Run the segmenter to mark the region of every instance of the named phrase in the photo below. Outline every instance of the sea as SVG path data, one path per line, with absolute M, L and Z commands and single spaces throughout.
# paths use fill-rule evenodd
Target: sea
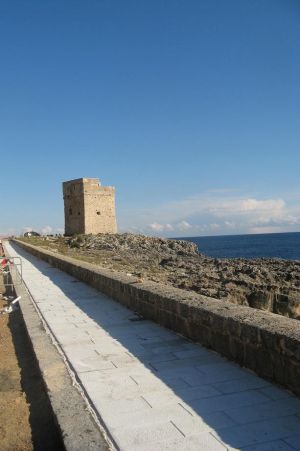
M 215 236 L 199 237 L 192 237 L 178 238 L 196 243 L 200 252 L 208 256 L 219 258 L 278 258 L 292 260 L 300 260 L 300 231 L 293 233 L 282 233 L 262 234 L 240 235 Z

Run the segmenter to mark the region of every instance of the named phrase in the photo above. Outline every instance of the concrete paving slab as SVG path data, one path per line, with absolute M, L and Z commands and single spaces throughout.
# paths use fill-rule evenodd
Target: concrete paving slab
M 257 421 L 274 418 L 281 418 L 288 415 L 295 415 L 300 413 L 300 400 L 294 397 L 289 398 L 270 402 L 263 403 L 258 406 L 254 405 L 246 406 L 242 409 L 238 408 L 225 408 L 224 411 L 235 421 L 240 424 L 248 424 Z
M 184 434 L 186 436 L 197 434 L 206 431 L 212 431 L 216 428 L 220 428 L 231 427 L 235 425 L 232 419 L 222 412 L 218 412 L 210 414 L 206 417 L 206 421 L 199 416 L 189 415 L 191 414 L 178 416 L 172 420 L 176 425 Z
M 210 355 L 198 357 L 188 357 L 186 358 L 176 359 L 170 362 L 171 361 L 162 362 L 158 362 L 152 365 L 154 369 L 158 372 L 165 370 L 171 370 L 176 371 L 176 369 L 183 367 L 189 367 L 193 366 L 196 368 L 203 364 L 213 363 L 218 361 L 219 357 L 215 355 L 212 354 Z
M 201 450 L 210 451 L 225 451 L 227 448 L 217 440 L 209 433 L 201 433 L 199 434 L 191 435 L 187 437 L 180 438 L 176 440 L 165 442 L 167 441 L 161 442 L 150 443 L 143 446 L 139 445 L 138 447 L 124 448 L 127 451 L 156 451 L 160 450 L 169 451 L 197 451 Z
M 289 398 L 293 397 L 292 393 L 284 389 L 276 387 L 277 386 L 271 385 L 267 387 L 260 390 L 263 393 L 271 399 L 274 400 L 280 400 L 285 398 Z
M 252 445 L 262 443 L 264 443 L 286 438 L 293 434 L 299 433 L 300 427 L 300 419 L 295 416 L 289 416 L 281 418 L 273 419 L 253 423 L 242 426 L 236 426 L 224 429 L 222 436 L 222 440 L 229 443 L 234 441 L 237 447 L 244 447 L 248 445 Z
M 258 405 L 266 402 L 266 397 L 262 394 L 258 392 L 253 390 L 253 391 L 242 392 L 211 397 L 208 399 L 194 399 L 189 401 L 189 404 L 194 410 L 203 412 L 208 413 L 220 411 L 226 411 L 226 409 L 235 408 L 240 408 L 241 411 L 248 406 Z
M 284 442 L 291 446 L 294 449 L 298 451 L 300 451 L 300 433 L 298 434 L 297 434 L 287 437 L 284 438 Z
M 132 376 L 132 378 L 138 386 L 142 389 L 149 389 L 152 387 L 156 387 L 159 385 L 158 382 L 162 382 L 158 377 L 154 378 L 152 374 L 148 377 L 143 374 L 142 376 Z M 182 388 L 188 388 L 190 387 L 182 378 L 174 376 L 172 376 L 164 379 L 163 386 L 170 388 L 170 389 L 174 390 Z
M 225 366 L 223 363 L 215 365 L 202 365 L 201 368 L 195 368 L 196 371 L 190 374 L 186 374 L 182 376 L 184 380 L 192 386 L 211 384 L 215 384 L 219 382 L 223 382 L 230 381 L 239 380 L 243 378 L 247 378 L 251 373 L 247 371 L 237 367 L 228 362 L 227 361 Z
M 297 449 L 300 429 L 300 401 L 294 396 L 232 363 L 212 352 L 150 321 L 134 321 L 136 314 L 85 284 L 18 249 L 8 246 L 10 255 L 21 255 L 23 263 L 23 273 L 24 279 L 42 316 L 59 344 L 94 409 L 120 450 L 173 450 L 185 450 L 266 449 Z
M 139 411 L 134 411 L 127 413 L 118 413 L 118 415 L 107 415 L 106 419 L 109 426 L 112 431 L 117 428 L 124 428 L 128 427 L 128 424 L 133 424 L 136 426 L 142 427 L 159 424 L 163 423 L 167 421 L 172 421 L 175 423 L 189 424 L 189 421 L 193 421 L 194 417 L 192 416 L 184 409 L 179 405 L 174 405 L 170 406 L 164 406 L 160 408 L 156 409 L 143 410 L 143 415 L 141 415 Z M 204 425 L 206 431 L 209 429 L 205 422 L 201 422 L 201 419 L 199 419 L 200 423 Z
M 242 450 L 245 451 L 291 451 L 296 449 L 286 444 L 284 441 L 280 440 L 276 441 L 268 442 L 268 443 L 251 446 L 243 447 Z M 231 451 L 232 447 L 228 449 Z
M 133 426 L 129 428 L 122 428 L 114 430 L 114 435 L 117 443 L 121 449 L 127 449 L 142 448 L 148 446 L 152 444 L 156 444 L 157 442 L 166 443 L 173 441 L 176 443 L 176 441 L 183 438 L 184 436 L 171 421 L 167 422 L 166 421 L 159 424 L 139 426 Z
M 251 390 L 252 389 L 267 388 L 272 385 L 267 381 L 254 375 L 253 376 L 249 375 L 249 377 L 241 379 L 235 379 L 233 384 L 232 380 L 218 383 L 214 384 L 214 388 L 220 392 L 225 394 L 234 393 L 241 391 Z
M 112 361 L 107 361 L 103 360 L 100 356 L 96 356 L 91 358 L 81 358 L 81 359 L 76 356 L 75 356 L 72 361 L 72 365 L 75 370 L 78 374 L 84 372 L 98 371 L 101 370 L 110 369 L 114 368 L 114 365 Z

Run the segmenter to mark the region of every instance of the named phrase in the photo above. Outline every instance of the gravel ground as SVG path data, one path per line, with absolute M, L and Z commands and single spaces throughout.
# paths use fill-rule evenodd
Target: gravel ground
M 52 413 L 32 349 L 25 328 L 21 313 L 19 309 L 9 314 L 0 314 L 0 447 L 1 451 L 59 451 L 63 449 L 59 435 L 53 420 Z M 0 309 L 8 305 L 3 296 L 4 290 L 2 275 L 0 275 Z

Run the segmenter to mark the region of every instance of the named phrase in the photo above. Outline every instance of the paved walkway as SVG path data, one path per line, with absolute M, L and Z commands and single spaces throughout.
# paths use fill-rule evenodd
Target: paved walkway
M 11 256 L 21 255 L 23 260 L 23 274 L 24 280 L 40 311 L 62 348 L 70 364 L 73 368 L 99 416 L 105 424 L 118 449 L 131 451 L 190 450 L 270 450 L 300 450 L 300 399 L 294 396 L 200 346 L 189 341 L 180 336 L 149 321 L 143 320 L 129 310 L 92 288 L 18 248 L 6 244 L 7 251 Z

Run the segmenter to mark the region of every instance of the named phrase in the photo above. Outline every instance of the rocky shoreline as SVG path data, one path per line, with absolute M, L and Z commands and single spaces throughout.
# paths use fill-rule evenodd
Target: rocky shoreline
M 141 279 L 146 279 L 171 285 L 182 289 L 189 290 L 227 302 L 244 305 L 272 312 L 293 318 L 300 319 L 300 261 L 295 261 L 279 259 L 223 259 L 211 258 L 198 251 L 196 244 L 187 241 L 158 238 L 126 233 L 118 234 L 80 235 L 73 237 L 24 238 L 24 241 L 67 255 L 94 263 L 104 267 L 132 274 Z

